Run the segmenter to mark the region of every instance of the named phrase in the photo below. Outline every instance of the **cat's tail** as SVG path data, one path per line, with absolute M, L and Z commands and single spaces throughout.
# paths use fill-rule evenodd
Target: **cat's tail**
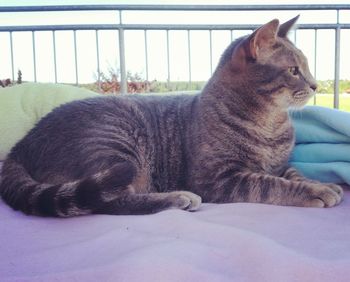
M 27 214 L 58 217 L 68 217 L 96 213 L 103 204 L 118 197 L 128 186 L 133 180 L 136 173 L 134 167 L 127 163 L 121 163 L 111 168 L 91 176 L 85 179 L 59 184 L 54 184 L 40 183 L 33 179 L 23 166 L 19 163 L 9 157 L 5 162 L 3 168 L 0 186 L 0 194 L 4 201 L 14 209 L 19 210 Z

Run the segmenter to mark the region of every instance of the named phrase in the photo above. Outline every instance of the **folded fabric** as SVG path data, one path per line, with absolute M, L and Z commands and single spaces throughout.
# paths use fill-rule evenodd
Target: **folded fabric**
M 18 141 L 34 126 L 36 122 L 54 108 L 62 104 L 73 100 L 86 98 L 98 95 L 97 93 L 82 88 L 66 85 L 43 83 L 27 83 L 6 88 L 0 88 L 0 160 L 4 159 L 14 144 Z
M 334 109 L 317 106 L 308 106 L 298 111 L 291 111 L 290 114 L 291 115 L 296 133 L 296 143 L 350 143 L 350 113 Z
M 350 162 L 338 162 L 318 163 L 296 162 L 291 162 L 291 165 L 295 167 L 299 171 L 306 177 L 312 179 L 327 183 L 339 183 L 337 184 L 345 183 L 350 184 L 350 177 L 349 173 L 350 169 Z
M 292 118 L 296 134 L 296 145 L 291 156 L 290 161 L 291 165 L 297 168 L 306 177 L 324 182 L 345 183 L 350 184 L 350 113 L 332 109 L 316 106 L 309 106 L 299 111 L 293 111 L 290 113 Z
M 343 162 L 350 162 L 350 142 L 348 143 L 341 143 L 337 144 L 333 143 L 317 143 L 301 144 L 297 144 L 294 149 L 291 156 L 290 161 L 313 163 Z

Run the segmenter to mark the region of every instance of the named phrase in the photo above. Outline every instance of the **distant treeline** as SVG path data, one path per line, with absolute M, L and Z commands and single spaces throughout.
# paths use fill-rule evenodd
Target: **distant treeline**
M 206 81 L 169 81 L 171 82 L 152 80 L 154 81 L 148 81 L 142 78 L 142 76 L 138 74 L 132 74 L 128 71 L 127 76 L 127 81 L 128 93 L 158 93 L 171 92 L 194 91 L 198 91 L 202 89 L 206 83 Z M 120 93 L 120 74 L 118 70 L 117 71 L 110 69 L 107 74 L 101 72 L 99 75 L 99 80 L 94 83 L 82 84 L 80 86 L 97 92 L 109 94 L 109 93 L 116 94 Z M 328 94 L 334 94 L 334 80 L 318 80 L 318 86 L 317 93 Z M 12 81 L 11 79 L 0 79 L 0 87 L 7 87 L 22 83 L 22 74 L 21 70 L 18 70 L 18 76 L 16 81 Z M 348 93 L 350 96 L 350 80 L 339 80 L 339 93 Z
M 193 91 L 197 91 L 201 90 L 204 86 L 206 82 L 204 81 L 195 81 L 191 82 L 185 81 L 178 81 L 168 82 L 154 81 L 150 82 L 144 81 L 128 81 L 128 93 L 148 93 L 150 92 L 155 93 L 170 92 Z M 116 94 L 120 92 L 120 86 L 119 81 L 110 82 L 102 81 L 101 80 L 100 84 L 97 82 L 93 84 L 80 85 L 94 91 L 98 92 L 107 93 L 112 93 Z M 320 81 L 319 79 L 317 93 L 328 94 L 334 94 L 334 80 L 326 80 Z M 346 93 L 350 94 L 350 80 L 339 80 L 339 93 Z
M 318 87 L 317 92 L 320 93 L 327 93 L 329 94 L 334 93 L 334 81 L 332 80 L 326 80 L 320 81 L 319 79 L 318 83 Z M 339 93 L 346 93 L 350 94 L 350 80 L 340 80 L 339 83 Z
M 128 72 L 127 75 L 128 93 L 146 93 L 150 92 L 154 93 L 169 92 L 194 91 L 198 91 L 202 89 L 206 83 L 206 81 L 191 81 L 193 82 L 185 81 L 159 81 L 155 80 L 151 81 L 144 80 L 141 74 Z M 116 94 L 120 92 L 120 71 L 110 68 L 106 73 L 100 72 L 99 77 L 100 81 L 93 84 L 84 85 L 88 88 L 92 90 L 104 93 L 112 93 Z M 318 93 L 330 94 L 334 92 L 334 80 L 318 80 Z M 350 93 L 350 80 L 340 80 L 339 85 L 340 93 Z

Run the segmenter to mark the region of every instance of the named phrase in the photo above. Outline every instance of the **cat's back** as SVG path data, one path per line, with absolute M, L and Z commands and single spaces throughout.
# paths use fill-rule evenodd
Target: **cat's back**
M 182 143 L 179 133 L 188 120 L 187 115 L 191 114 L 190 105 L 195 97 L 189 96 L 165 96 L 130 95 L 126 96 L 104 96 L 75 101 L 60 106 L 39 121 L 37 125 L 11 150 L 10 157 L 23 164 L 25 168 L 38 178 L 47 179 L 55 170 L 55 175 L 61 174 L 70 175 L 71 179 L 79 178 L 96 170 L 97 160 L 103 156 L 106 164 L 115 162 L 117 157 L 111 151 L 119 151 L 119 157 L 127 159 L 131 157 L 138 158 L 143 154 L 157 154 L 159 149 L 154 147 L 164 148 L 176 143 Z M 72 170 L 73 167 L 86 168 L 84 171 Z
M 190 96 L 162 96 L 132 95 L 124 96 L 102 96 L 73 101 L 58 107 L 41 119 L 25 138 L 27 139 L 34 135 L 37 139 L 41 134 L 46 135 L 54 135 L 61 136 L 65 135 L 65 130 L 69 130 L 72 137 L 79 132 L 111 126 L 115 127 L 126 122 L 129 124 L 129 128 L 134 127 L 141 126 L 140 122 L 144 122 L 143 126 L 157 119 L 166 118 L 170 113 L 175 112 L 181 114 L 191 102 L 194 97 Z

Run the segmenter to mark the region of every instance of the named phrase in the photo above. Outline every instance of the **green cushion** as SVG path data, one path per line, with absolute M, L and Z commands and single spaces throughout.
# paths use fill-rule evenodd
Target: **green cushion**
M 69 101 L 95 96 L 99 94 L 82 88 L 66 85 L 42 83 L 27 83 L 6 88 L 0 88 L 0 160 L 3 160 L 9 152 L 12 146 L 13 146 L 44 116 L 54 108 Z

